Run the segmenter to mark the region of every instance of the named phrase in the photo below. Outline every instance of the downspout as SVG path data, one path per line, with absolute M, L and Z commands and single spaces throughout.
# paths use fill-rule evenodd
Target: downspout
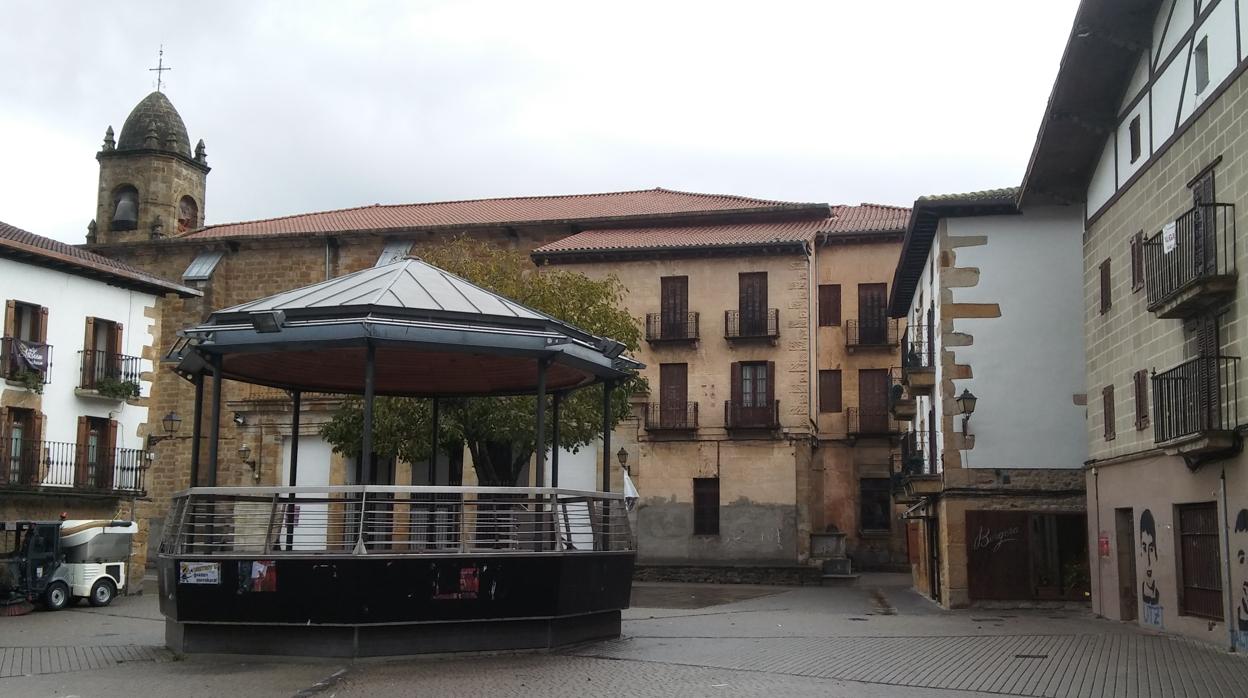
M 1102 532 L 1101 523 L 1101 512 L 1099 502 L 1099 473 L 1097 468 L 1094 466 L 1090 469 L 1094 480 L 1094 499 L 1096 510 L 1095 521 L 1096 519 L 1097 548 L 1095 555 L 1096 562 L 1096 570 L 1098 589 L 1097 599 L 1100 610 L 1099 617 L 1105 618 L 1105 608 L 1103 600 L 1104 583 L 1102 566 L 1100 552 L 1100 537 Z
M 1229 514 L 1225 470 L 1223 465 L 1220 475 L 1220 489 L 1222 504 L 1224 529 L 1223 534 L 1226 589 L 1225 600 L 1227 608 L 1226 623 L 1229 645 L 1228 652 L 1236 653 L 1236 633 L 1234 621 L 1235 616 L 1234 595 L 1232 571 L 1230 553 L 1230 539 L 1231 529 L 1229 523 Z

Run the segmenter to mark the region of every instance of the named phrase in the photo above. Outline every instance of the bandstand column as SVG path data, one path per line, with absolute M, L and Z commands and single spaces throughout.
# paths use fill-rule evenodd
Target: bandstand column
M 220 416 L 222 385 L 222 368 L 223 358 L 219 353 L 212 357 L 213 377 L 212 402 L 212 412 L 210 424 L 208 461 L 209 459 L 209 486 L 216 486 L 219 462 Z
M 366 355 L 364 385 L 363 428 L 361 453 L 357 463 L 356 484 L 363 484 L 366 461 L 371 467 L 373 444 L 373 413 L 375 394 L 375 346 L 371 341 L 366 344 Z
M 544 487 L 545 464 L 546 456 L 545 452 L 546 446 L 545 433 L 546 385 L 547 371 L 549 360 L 544 358 L 538 360 L 537 365 L 538 372 L 537 376 L 535 441 L 536 461 L 534 487 Z
M 559 392 L 555 392 L 552 396 L 552 438 L 551 461 L 551 487 L 559 487 L 560 420 L 560 409 L 563 393 Z
M 440 416 L 439 411 L 440 406 L 438 397 L 433 397 L 431 407 L 431 450 L 428 469 L 428 479 L 427 484 L 431 486 L 436 484 L 436 468 L 438 449 L 439 419 Z M 414 481 L 414 469 L 412 478 Z
M 611 450 L 611 416 L 612 412 L 611 397 L 613 386 L 613 381 L 603 381 L 603 398 L 602 473 L 602 492 L 611 492 L 610 462 L 612 457 Z
M 291 447 L 288 486 L 297 486 L 298 480 L 297 476 L 298 468 L 299 443 L 301 408 L 301 398 L 302 392 L 298 390 L 292 390 Z
M 204 374 L 200 372 L 195 374 L 193 381 L 195 390 L 194 397 L 191 452 L 190 459 L 190 487 L 198 486 L 202 432 L 203 404 L 203 388 Z

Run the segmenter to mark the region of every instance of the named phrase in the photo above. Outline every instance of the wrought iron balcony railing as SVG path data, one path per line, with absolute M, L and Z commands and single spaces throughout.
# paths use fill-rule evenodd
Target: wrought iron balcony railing
M 846 346 L 851 348 L 862 347 L 879 347 L 896 346 L 898 342 L 898 323 L 896 318 L 879 317 L 879 318 L 852 320 L 846 322 Z
M 931 460 L 928 453 L 930 433 L 928 430 L 913 430 L 905 433 L 901 438 L 896 472 L 903 476 L 925 475 L 934 474 L 935 470 L 931 466 Z
M 651 343 L 666 342 L 687 342 L 696 341 L 699 337 L 699 313 L 695 312 L 675 315 L 659 313 L 650 313 L 646 315 L 646 340 Z
M 80 374 L 79 389 L 94 390 L 112 384 L 131 384 L 136 397 L 138 391 L 141 372 L 141 358 L 99 350 L 85 350 L 79 352 L 80 360 Z
M 901 344 L 901 361 L 903 373 L 916 370 L 930 370 L 935 366 L 934 348 L 930 328 L 926 325 L 909 325 L 903 333 Z
M 139 449 L 102 449 L 83 444 L 15 439 L 0 445 L 0 489 L 63 488 L 67 493 L 86 492 L 94 493 L 109 492 L 142 495 L 145 491 L 146 452 Z
M 750 402 L 729 400 L 725 402 L 725 426 L 730 429 L 773 429 L 779 427 L 779 400 Z
M 0 342 L 0 371 L 6 380 L 21 380 L 25 374 L 36 374 L 43 385 L 50 383 L 50 367 L 52 360 L 53 347 L 47 344 L 18 339 L 13 337 L 4 337 Z
M 1155 442 L 1162 443 L 1185 437 L 1219 431 L 1230 431 L 1239 426 L 1237 391 L 1239 357 L 1206 356 L 1192 359 L 1164 372 L 1154 374 L 1151 379 L 1152 388 Z
M 744 313 L 738 310 L 725 310 L 725 337 L 730 340 L 747 339 L 776 339 L 779 335 L 778 309 L 772 307 L 764 312 L 752 313 Z
M 666 403 L 668 402 L 647 403 L 645 413 L 645 428 L 652 431 L 657 430 L 692 430 L 698 428 L 698 403 L 693 401 Z
M 885 407 L 857 408 L 850 408 L 846 410 L 847 415 L 848 433 L 855 436 L 880 435 L 893 435 L 901 432 L 900 425 Z
M 1162 317 L 1184 317 L 1210 303 L 1201 297 L 1202 286 L 1210 285 L 1209 295 L 1218 296 L 1232 290 L 1236 273 L 1235 205 L 1214 203 L 1195 206 L 1176 219 L 1174 241 L 1167 252 L 1164 230 L 1149 238 L 1144 244 L 1145 284 L 1149 312 L 1160 312 Z M 1167 307 L 1187 296 L 1196 296 L 1181 307 Z

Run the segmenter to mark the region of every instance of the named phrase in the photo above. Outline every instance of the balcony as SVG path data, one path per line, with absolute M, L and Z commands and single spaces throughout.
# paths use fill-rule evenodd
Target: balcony
M 911 325 L 904 331 L 901 344 L 902 378 L 911 396 L 924 395 L 931 395 L 935 384 L 935 354 L 931 328 L 925 325 Z
M 652 344 L 671 343 L 682 343 L 695 344 L 699 338 L 699 313 L 694 312 L 674 315 L 659 313 L 650 313 L 646 315 L 646 341 Z
M 645 409 L 645 428 L 649 431 L 690 431 L 698 429 L 698 402 L 648 403 Z
M 137 449 L 101 449 L 72 443 L 24 440 L 0 445 L 0 490 L 27 490 L 53 494 L 120 494 L 140 496 L 145 495 L 144 478 L 147 463 L 145 451 Z
M 1168 451 L 1183 456 L 1193 468 L 1205 459 L 1233 452 L 1237 448 L 1235 430 L 1239 426 L 1237 392 L 1239 357 L 1205 356 L 1187 361 L 1169 370 L 1152 375 L 1152 388 L 1155 443 Z
M 725 402 L 725 426 L 729 429 L 775 429 L 779 427 L 779 400 L 765 401 L 759 401 L 749 404 L 742 402 L 735 402 L 730 400 Z
M 1145 279 L 1148 309 L 1159 318 L 1179 319 L 1192 317 L 1231 298 L 1235 290 L 1237 273 L 1235 264 L 1236 250 L 1235 209 L 1231 204 L 1207 204 L 1194 207 L 1175 220 L 1175 243 L 1167 253 L 1162 231 L 1147 240 L 1144 245 Z
M 902 370 L 899 366 L 890 369 L 889 380 L 889 410 L 893 417 L 900 421 L 911 421 L 917 416 L 917 405 L 915 399 L 906 386 Z
M 82 397 L 102 398 L 121 401 L 139 397 L 140 389 L 141 361 L 140 357 L 130 356 L 99 350 L 85 350 L 79 352 L 80 360 L 80 375 L 79 384 L 75 393 Z
M 901 501 L 917 501 L 918 497 L 938 492 L 941 487 L 941 476 L 929 454 L 933 447 L 930 442 L 931 432 L 927 430 L 914 430 L 901 435 L 899 449 L 892 454 L 892 472 L 895 496 Z
M 866 320 L 851 320 L 846 322 L 846 346 L 850 352 L 862 348 L 883 348 L 894 347 L 898 345 L 898 321 L 894 318 L 880 317 Z
M 766 340 L 774 344 L 778 341 L 779 331 L 778 308 L 770 308 L 764 312 L 752 313 L 746 313 L 736 310 L 725 310 L 725 338 L 731 342 L 741 341 Z
M 42 386 L 50 383 L 49 374 L 53 349 L 51 345 L 9 337 L 4 337 L 0 342 L 0 370 L 5 380 L 21 385 L 34 392 L 42 392 Z
M 873 407 L 865 408 L 860 407 L 846 409 L 848 427 L 847 431 L 850 437 L 867 436 L 892 436 L 901 432 L 900 424 L 891 415 L 887 409 Z

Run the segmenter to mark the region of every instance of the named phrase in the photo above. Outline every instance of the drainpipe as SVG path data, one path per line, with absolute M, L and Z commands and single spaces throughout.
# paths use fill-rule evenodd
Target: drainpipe
M 1223 534 L 1226 588 L 1225 602 L 1227 607 L 1226 624 L 1228 634 L 1229 646 L 1228 651 L 1232 653 L 1236 652 L 1235 634 L 1236 634 L 1234 622 L 1235 610 L 1233 601 L 1234 595 L 1231 560 L 1230 555 L 1230 537 L 1231 529 L 1229 523 L 1229 516 L 1225 470 L 1223 465 L 1220 476 L 1220 489 L 1222 504 L 1224 529 Z
M 1094 481 L 1094 505 L 1096 509 L 1096 551 L 1089 556 L 1096 560 L 1096 576 L 1098 587 L 1097 599 L 1100 610 L 1099 617 L 1106 617 L 1103 597 L 1104 587 L 1103 571 L 1100 553 L 1101 519 L 1101 511 L 1099 503 L 1099 471 L 1094 465 L 1091 469 Z M 1089 563 L 1091 570 L 1091 561 Z

